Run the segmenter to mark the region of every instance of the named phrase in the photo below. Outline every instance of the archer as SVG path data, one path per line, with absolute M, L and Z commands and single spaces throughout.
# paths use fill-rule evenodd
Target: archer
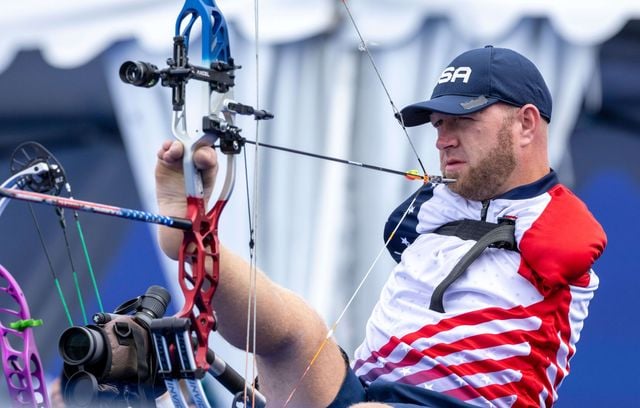
M 273 283 L 262 271 L 257 274 L 256 296 L 259 313 L 255 348 L 261 390 L 271 406 L 330 407 L 388 407 L 400 403 L 405 407 L 495 406 L 499 407 L 552 406 L 557 399 L 557 388 L 567 374 L 589 302 L 600 281 L 591 267 L 606 247 L 606 235 L 584 204 L 559 182 L 554 171 L 550 169 L 547 152 L 548 127 L 552 111 L 551 96 L 539 71 L 528 59 L 512 50 L 489 47 L 463 52 L 446 67 L 429 100 L 412 105 L 402 110 L 401 120 L 407 127 L 430 123 L 436 128 L 442 175 L 458 180 L 451 184 L 427 184 L 391 214 L 386 230 L 392 248 L 401 252 L 369 320 L 363 342 L 351 363 L 328 333 L 325 323 L 299 296 Z M 246 334 L 246 306 L 251 284 L 249 264 L 221 246 L 218 290 L 213 300 L 218 317 L 218 330 L 231 344 L 243 348 Z M 181 163 L 184 150 L 179 142 L 166 142 L 159 151 L 156 172 L 158 202 L 163 214 L 182 218 L 186 211 Z M 217 156 L 211 147 L 202 147 L 193 154 L 194 165 L 203 173 L 206 198 L 210 195 L 217 168 Z M 182 241 L 182 235 L 161 226 L 160 239 L 163 250 L 175 259 Z

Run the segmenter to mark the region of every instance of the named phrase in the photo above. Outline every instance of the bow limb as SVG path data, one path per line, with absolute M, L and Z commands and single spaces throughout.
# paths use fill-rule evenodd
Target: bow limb
M 33 333 L 32 327 L 41 325 L 43 321 L 32 319 L 29 307 L 25 296 L 20 286 L 7 269 L 0 265 L 0 293 L 5 300 L 0 308 L 0 315 L 5 315 L 0 321 L 0 349 L 2 357 L 2 366 L 12 404 L 16 407 L 47 407 L 51 406 L 46 387 L 44 372 Z M 15 173 L 1 184 L 0 188 L 15 191 L 24 186 L 25 180 L 47 174 L 52 170 L 47 162 L 38 162 Z M 0 216 L 9 202 L 9 197 L 5 196 L 0 199 Z M 6 298 L 12 298 L 17 307 L 9 308 Z
M 13 319 L 18 319 L 7 327 L 0 321 L 0 334 L 2 338 L 0 349 L 2 353 L 3 369 L 7 382 L 9 393 L 15 407 L 49 407 L 51 404 L 45 387 L 46 383 L 42 366 L 31 327 L 42 323 L 39 321 L 35 321 L 31 319 L 30 311 L 23 292 L 14 278 L 5 268 L 0 265 L 0 276 L 7 285 L 0 287 L 0 293 L 4 293 L 13 299 L 19 308 L 15 310 L 4 307 L 0 309 L 0 314 L 9 315 Z
M 0 346 L 4 376 L 7 382 L 8 390 L 14 406 L 26 406 L 49 407 L 50 403 L 46 387 L 46 382 L 41 362 L 31 327 L 32 320 L 27 302 L 20 286 L 10 273 L 0 264 L 0 277 L 3 284 L 0 288 L 0 292 L 12 298 L 18 307 L 14 310 L 4 307 L 0 308 L 0 314 L 7 315 L 16 320 L 7 327 L 3 323 L 9 321 L 6 317 L 0 320 L 0 335 L 2 339 Z M 16 187 L 19 181 L 26 175 L 34 175 L 49 170 L 32 166 L 2 182 L 2 188 L 9 188 Z M 6 197 L 0 200 L 0 214 L 2 213 L 8 201 Z

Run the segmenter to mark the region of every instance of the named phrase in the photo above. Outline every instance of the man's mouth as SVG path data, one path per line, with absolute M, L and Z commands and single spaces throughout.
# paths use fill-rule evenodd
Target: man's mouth
M 461 160 L 454 159 L 450 159 L 445 162 L 445 165 L 443 170 L 446 174 L 447 173 L 454 171 L 458 171 L 467 164 L 465 162 Z

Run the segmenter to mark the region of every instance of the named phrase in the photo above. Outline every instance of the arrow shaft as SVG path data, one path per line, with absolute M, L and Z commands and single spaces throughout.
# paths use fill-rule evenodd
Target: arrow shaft
M 192 222 L 183 218 L 164 216 L 144 211 L 124 208 L 92 202 L 48 195 L 40 193 L 4 188 L 0 188 L 0 196 L 21 201 L 40 203 L 58 207 L 74 209 L 79 211 L 97 213 L 127 219 L 162 225 L 169 227 L 188 231 L 192 229 Z

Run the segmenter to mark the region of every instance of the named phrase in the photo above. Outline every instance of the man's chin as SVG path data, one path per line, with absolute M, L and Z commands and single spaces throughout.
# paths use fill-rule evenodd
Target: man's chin
M 444 177 L 458 180 L 463 176 L 460 171 L 444 171 L 443 174 Z
M 447 185 L 451 191 L 464 196 L 464 193 L 466 189 L 465 186 L 466 175 L 462 172 L 454 171 L 448 171 L 442 175 L 447 178 L 455 179 L 456 181 Z

